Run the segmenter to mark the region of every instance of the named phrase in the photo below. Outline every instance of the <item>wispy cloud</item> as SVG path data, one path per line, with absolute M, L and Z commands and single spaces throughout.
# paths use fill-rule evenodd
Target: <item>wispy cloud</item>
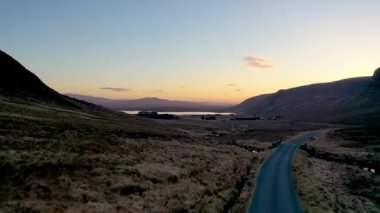
M 153 90 L 148 91 L 150 92 L 157 93 L 161 93 L 165 91 L 161 89 L 155 89 Z
M 260 68 L 273 68 L 274 66 L 274 64 L 269 61 L 268 60 L 263 58 L 255 57 L 248 56 L 243 59 L 247 62 L 248 67 L 249 66 Z
M 233 91 L 238 92 L 244 91 L 241 89 L 236 89 Z
M 236 87 L 237 85 L 232 83 L 227 85 L 230 87 Z
M 109 90 L 115 92 L 126 92 L 133 91 L 132 89 L 117 87 L 105 87 L 101 88 L 98 88 L 104 90 Z

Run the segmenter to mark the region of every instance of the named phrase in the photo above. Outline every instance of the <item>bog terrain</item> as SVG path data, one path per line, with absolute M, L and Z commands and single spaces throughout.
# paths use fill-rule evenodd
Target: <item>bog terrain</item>
M 353 79 L 327 84 L 302 87 L 250 99 L 230 109 L 242 116 L 265 115 L 275 115 L 282 118 L 278 120 L 231 120 L 225 117 L 209 121 L 198 119 L 157 120 L 129 115 L 60 94 L 47 86 L 36 76 L 4 52 L 0 52 L 0 212 L 246 212 L 254 190 L 256 177 L 263 162 L 275 149 L 273 143 L 310 130 L 322 129 L 326 132 L 303 149 L 297 151 L 294 157 L 293 175 L 302 206 L 306 211 L 317 212 L 333 211 L 378 212 L 380 208 L 380 180 L 379 176 L 380 154 L 380 136 L 378 132 L 379 98 L 379 69 L 373 77 Z M 331 87 L 340 88 L 336 94 L 326 94 Z

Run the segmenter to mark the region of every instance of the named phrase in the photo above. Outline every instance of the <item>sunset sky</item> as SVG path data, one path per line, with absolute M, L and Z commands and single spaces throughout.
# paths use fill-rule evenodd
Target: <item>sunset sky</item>
M 237 103 L 249 97 L 288 88 L 312 83 L 332 81 L 352 77 L 372 75 L 374 70 L 380 66 L 380 1 L 375 0 L 198 0 L 22 0 L 0 0 L 0 49 L 8 53 L 41 78 L 48 85 L 62 93 L 72 93 L 123 99 L 150 97 L 183 100 Z

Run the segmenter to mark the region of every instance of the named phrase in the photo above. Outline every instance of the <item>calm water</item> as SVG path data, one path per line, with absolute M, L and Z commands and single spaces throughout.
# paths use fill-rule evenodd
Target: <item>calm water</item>
M 179 115 L 177 116 L 184 115 L 230 115 L 234 113 L 229 112 L 217 113 L 219 112 L 157 112 L 160 114 L 166 114 Z M 138 114 L 139 111 L 121 111 L 128 114 Z

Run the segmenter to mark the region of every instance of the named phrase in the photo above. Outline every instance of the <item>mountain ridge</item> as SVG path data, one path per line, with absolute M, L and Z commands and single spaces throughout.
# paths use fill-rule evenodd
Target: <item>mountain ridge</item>
M 275 115 L 280 116 L 287 120 L 302 121 L 333 122 L 349 122 L 362 121 L 373 118 L 373 115 L 380 111 L 380 109 L 376 103 L 379 97 L 379 90 L 377 86 L 379 82 L 380 69 L 377 69 L 373 77 L 361 77 L 345 79 L 326 83 L 320 83 L 302 86 L 279 91 L 275 93 L 257 96 L 247 99 L 238 105 L 232 108 L 233 112 L 250 115 L 254 114 L 259 115 Z
M 230 107 L 230 105 L 216 104 L 201 102 L 182 101 L 174 100 L 163 99 L 155 97 L 149 97 L 137 99 L 112 99 L 101 97 L 97 97 L 91 96 L 68 93 L 65 95 L 78 99 L 93 103 L 108 108 L 116 110 L 131 110 L 154 111 L 215 111 L 219 112 L 224 111 Z
M 13 97 L 30 98 L 34 98 L 46 101 L 56 102 L 71 105 L 63 96 L 42 82 L 42 81 L 38 76 L 31 72 L 27 69 L 20 63 L 12 57 L 6 53 L 0 50 L 0 94 L 4 96 Z
M 62 110 L 70 110 L 81 113 L 85 113 L 93 115 L 108 116 L 109 118 L 120 119 L 126 118 L 131 119 L 132 118 L 124 113 L 115 111 L 81 100 L 80 100 L 63 95 L 46 85 L 39 77 L 30 71 L 14 58 L 6 53 L 0 50 L 0 101 L 3 101 L 7 103 L 15 103 L 23 105 L 42 105 L 55 108 Z

